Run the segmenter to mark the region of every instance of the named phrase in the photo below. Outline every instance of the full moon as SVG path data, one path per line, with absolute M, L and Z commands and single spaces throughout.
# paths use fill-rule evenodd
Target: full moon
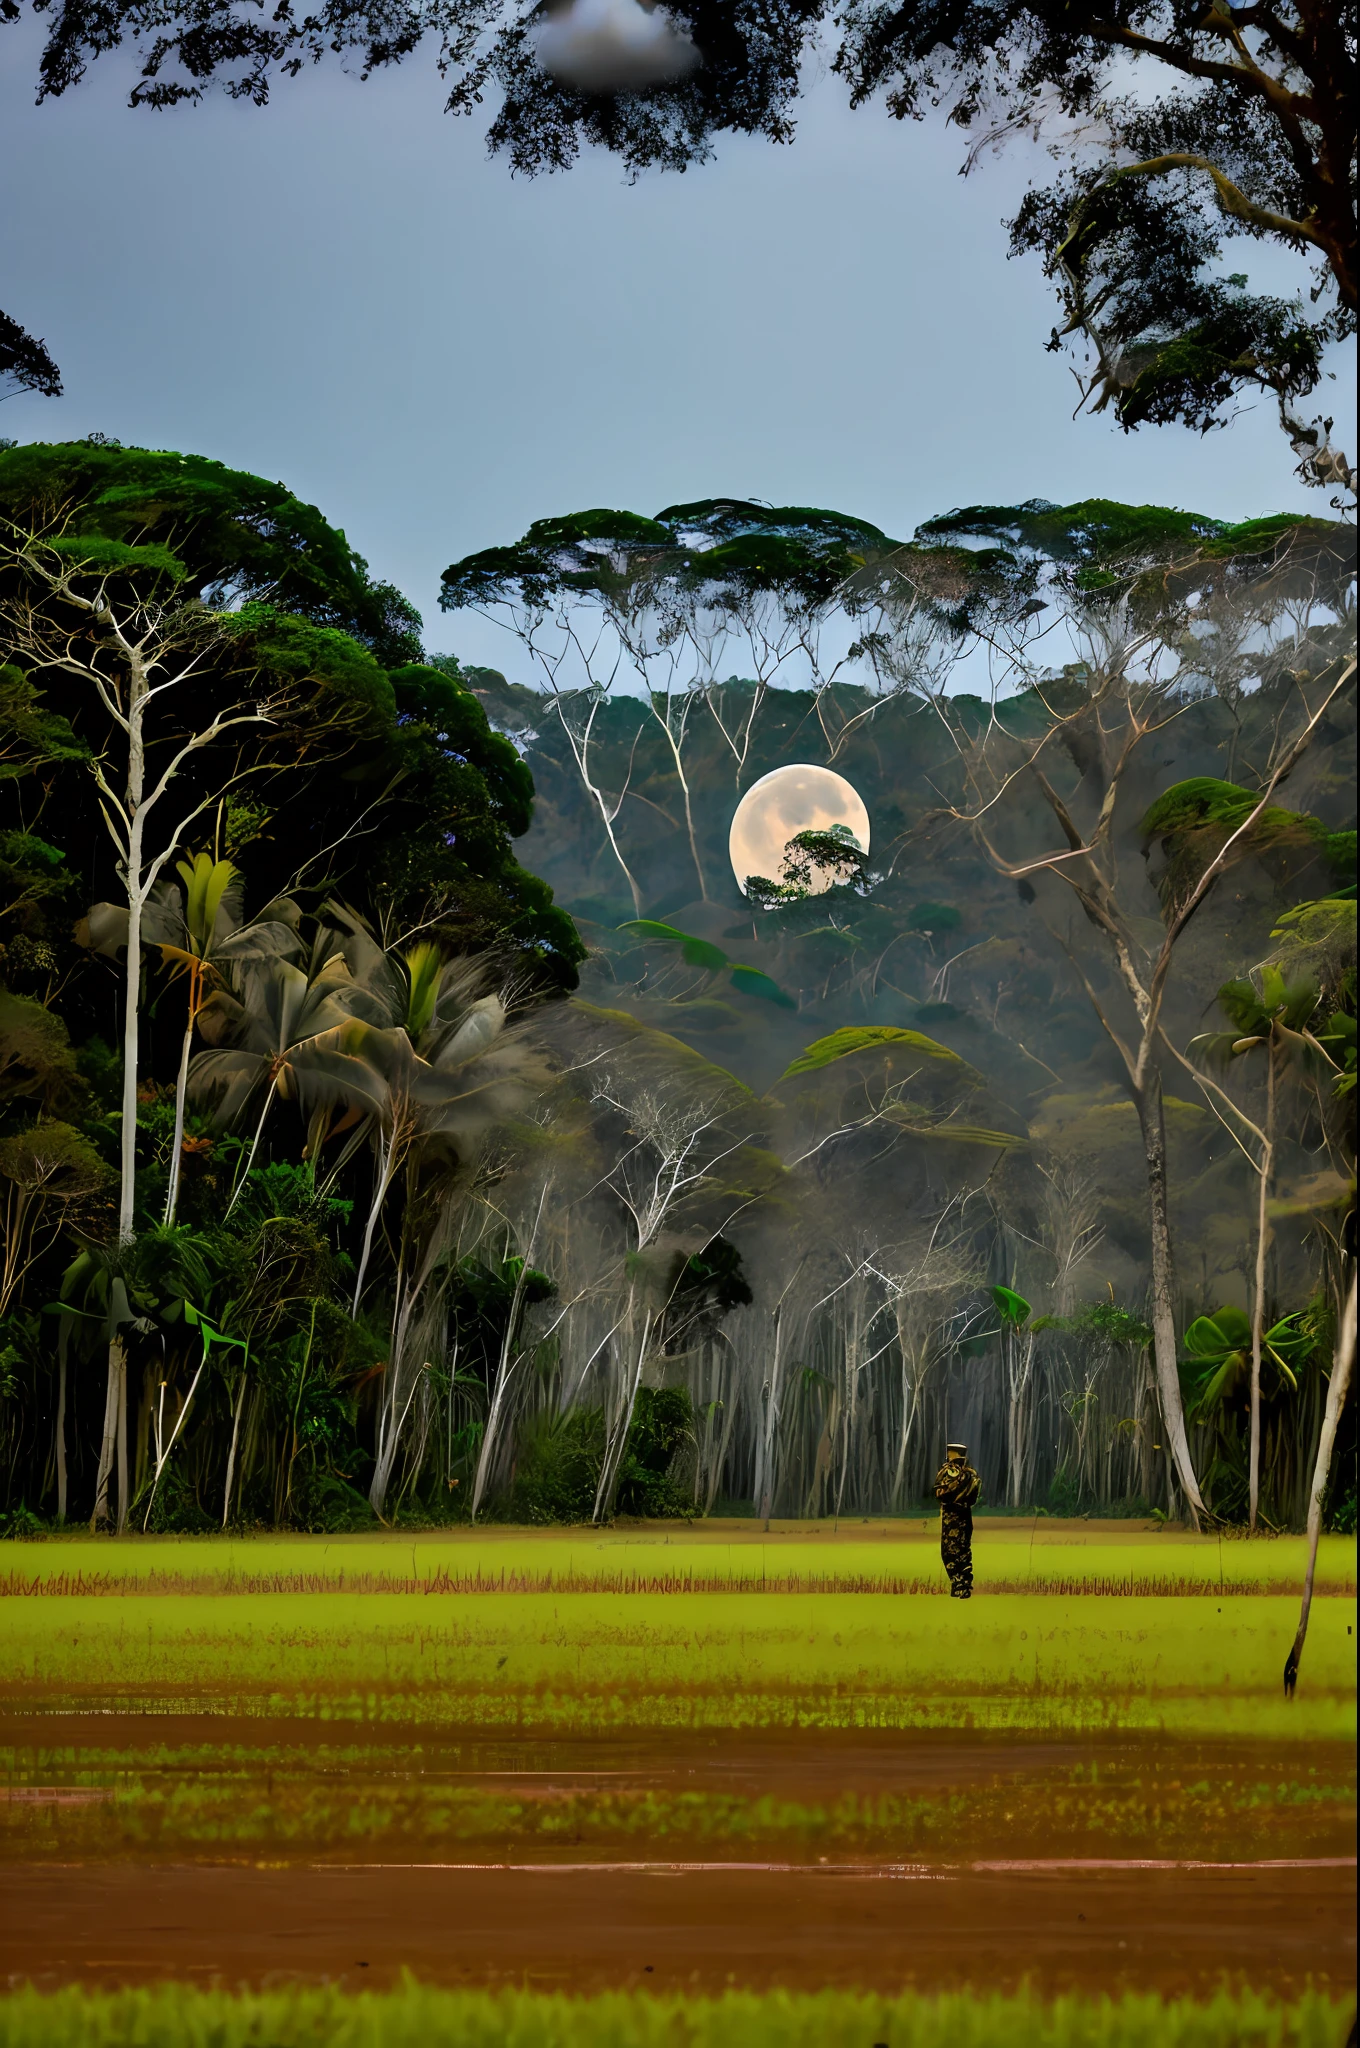
M 823 766 L 793 763 L 774 770 L 755 783 L 742 798 L 733 817 L 729 837 L 729 852 L 734 874 L 744 895 L 747 876 L 761 875 L 778 881 L 786 844 L 797 833 L 808 830 L 826 831 L 836 824 L 846 825 L 865 854 L 870 846 L 870 820 L 863 801 L 848 780 Z M 821 893 L 832 885 L 829 877 L 817 874 L 812 881 L 812 893 Z

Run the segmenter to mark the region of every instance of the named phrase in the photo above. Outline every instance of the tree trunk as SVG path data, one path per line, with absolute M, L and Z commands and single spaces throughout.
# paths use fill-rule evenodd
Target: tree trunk
M 760 1444 L 761 1469 L 759 1475 L 757 1511 L 764 1528 L 768 1533 L 774 1489 L 774 1465 L 778 1426 L 782 1355 L 781 1348 L 781 1309 L 777 1306 L 774 1312 L 774 1352 L 767 1405 Z
M 149 1521 L 160 1480 L 171 1453 L 187 1418 L 191 1404 L 208 1360 L 208 1352 L 205 1350 L 180 1410 L 168 1442 L 162 1447 L 158 1431 L 157 1456 L 150 1498 L 143 1526 L 144 1532 L 149 1526 Z
M 652 1325 L 652 1313 L 648 1311 L 643 1315 L 642 1330 L 636 1346 L 636 1362 L 631 1373 L 626 1403 L 616 1428 L 607 1440 L 591 1521 L 597 1525 L 610 1512 L 617 1478 L 624 1456 L 648 1349 Z
M 117 1459 L 118 1503 L 116 1530 L 121 1535 L 127 1528 L 130 1510 L 127 1411 L 127 1363 L 125 1347 L 122 1356 L 122 1369 L 119 1376 L 117 1411 Z
M 164 1223 L 173 1224 L 176 1212 L 180 1175 L 188 1075 L 195 1018 L 197 1013 L 197 994 L 198 978 L 196 970 L 191 970 L 189 988 L 188 1011 L 176 1084 L 175 1119 L 164 1215 Z
M 381 1210 L 396 1172 L 397 1131 L 394 1124 L 393 1132 L 381 1142 L 374 1196 L 366 1223 L 350 1316 L 357 1319 L 375 1232 Z
M 64 1525 L 67 1513 L 68 1483 L 66 1444 L 67 1364 L 64 1335 L 60 1342 L 58 1369 L 58 1396 L 55 1433 L 55 1462 L 58 1506 L 57 1519 L 59 1525 Z
M 96 1481 L 95 1500 L 91 1523 L 92 1530 L 110 1521 L 108 1494 L 116 1449 L 121 1435 L 124 1450 L 123 1463 L 125 1468 L 125 1400 L 126 1354 L 121 1329 L 117 1329 L 109 1341 L 105 1408 Z M 119 1505 L 121 1522 L 124 1507 L 120 1498 Z
M 1172 1252 L 1167 1198 L 1165 1124 L 1160 1075 L 1155 1074 L 1134 1096 L 1144 1143 L 1149 1207 L 1155 1373 L 1164 1430 L 1173 1469 L 1183 1492 L 1195 1528 L 1207 1512 L 1198 1486 L 1188 1442 L 1178 1373 Z
M 512 1301 L 506 1329 L 502 1341 L 495 1383 L 484 1429 L 474 1478 L 471 1519 L 475 1522 L 491 1472 L 494 1455 L 514 1365 L 514 1340 L 521 1286 L 529 1264 L 526 1256 Z
M 144 759 L 143 722 L 148 683 L 139 666 L 133 665 L 129 677 L 128 764 L 126 799 L 128 830 L 126 879 L 128 914 L 123 1043 L 122 1116 L 120 1135 L 120 1199 L 118 1233 L 120 1243 L 128 1243 L 134 1234 L 140 981 L 140 933 L 143 904 L 142 891 Z
M 1261 1369 L 1265 1303 L 1266 1262 L 1270 1235 L 1268 1205 L 1273 1157 L 1276 1070 L 1273 1028 L 1267 1046 L 1267 1091 L 1264 1136 L 1259 1183 L 1257 1233 L 1252 1316 L 1249 1446 L 1249 1528 L 1254 1531 L 1258 1522 L 1261 1434 Z
M 661 716 L 649 701 L 652 716 L 661 727 L 672 755 L 677 777 L 681 787 L 689 846 L 699 884 L 701 901 L 708 903 L 706 880 L 699 851 L 697 837 L 693 818 L 690 787 L 684 770 L 681 751 L 670 728 L 669 715 Z
M 1353 1275 L 1344 1309 L 1316 1460 L 1308 1511 L 1308 1555 L 1298 1629 L 1284 1668 L 1284 1688 L 1287 1697 L 1293 1698 L 1309 1621 L 1321 1527 L 1323 1502 L 1328 1484 L 1337 1428 L 1352 1374 L 1356 1341 L 1357 1283 Z
M 144 784 L 143 717 L 149 685 L 140 667 L 134 664 L 129 674 L 128 759 L 125 808 L 128 820 L 126 880 L 128 917 L 123 1029 L 118 1236 L 119 1248 L 128 1248 L 134 1236 L 140 979 L 140 935 L 143 901 L 141 884 L 143 840 L 141 809 Z M 111 1283 L 111 1317 L 105 1411 L 91 1527 L 109 1522 L 108 1483 L 116 1450 L 118 1462 L 118 1527 L 121 1532 L 127 1520 L 126 1349 L 118 1314 L 127 1297 L 121 1281 Z
M 223 1529 L 228 1524 L 241 1417 L 244 1408 L 247 1379 L 246 1371 L 243 1367 L 240 1391 L 236 1403 L 226 1471 L 224 1495 Z
M 245 1165 L 235 1185 L 225 1213 L 228 1218 L 249 1178 L 261 1139 L 264 1125 L 278 1087 L 279 1075 L 277 1069 L 272 1075 Z M 371 1238 L 372 1224 L 370 1220 L 369 1233 L 365 1240 L 365 1259 Z

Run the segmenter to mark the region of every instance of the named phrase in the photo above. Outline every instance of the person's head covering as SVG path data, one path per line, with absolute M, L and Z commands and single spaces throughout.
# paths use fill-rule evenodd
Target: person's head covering
M 967 1445 L 960 1443 L 948 1443 L 946 1446 L 946 1456 L 956 1452 L 966 1456 L 967 1449 Z

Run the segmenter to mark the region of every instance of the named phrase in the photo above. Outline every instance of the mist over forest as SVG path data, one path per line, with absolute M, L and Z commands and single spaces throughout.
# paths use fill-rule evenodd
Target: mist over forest
M 1117 963 L 1059 871 L 1034 866 L 1053 848 L 1054 807 L 1024 763 L 1039 754 L 1085 826 L 1117 777 L 1108 866 L 1134 943 L 1156 954 L 1180 845 L 1148 825 L 1168 786 L 1192 792 L 1188 837 L 1213 838 L 1212 803 L 1226 784 L 1258 788 L 1270 773 L 1301 644 L 1328 650 L 1346 607 L 1349 538 L 1321 574 L 1310 544 L 1267 528 L 1225 537 L 1208 522 L 1110 506 L 982 508 L 931 523 L 911 549 L 851 531 L 888 569 L 828 594 L 785 556 L 694 587 L 659 586 L 654 560 L 630 574 L 623 522 L 610 575 L 584 577 L 575 557 L 552 596 L 507 577 L 538 565 L 489 557 L 499 607 L 548 681 L 536 688 L 482 670 L 469 677 L 492 722 L 520 745 L 538 794 L 522 857 L 572 913 L 588 949 L 578 999 L 672 1039 L 755 1096 L 734 1113 L 747 1143 L 776 1151 L 779 1189 L 715 1199 L 747 1293 L 702 1335 L 686 1381 L 699 1416 L 702 1499 L 751 1499 L 762 1514 L 875 1513 L 925 1498 L 947 1434 L 972 1445 L 991 1503 L 1175 1509 L 1147 1352 L 1150 1277 L 1144 1149 L 1124 1064 L 1101 1016 L 1123 1026 Z M 1343 979 L 1353 886 L 1352 709 L 1328 710 L 1289 780 L 1288 802 L 1233 855 L 1230 876 L 1180 941 L 1164 999 L 1168 1176 L 1179 1331 L 1218 1311 L 1249 1319 L 1260 1181 L 1185 1049 L 1221 1022 L 1217 991 L 1260 961 Z M 795 762 L 833 768 L 868 806 L 873 846 L 861 873 L 752 907 L 729 861 L 728 828 L 742 792 Z M 1319 1202 L 1340 1198 L 1338 1125 L 1322 1114 L 1277 1151 L 1272 1201 L 1293 1208 L 1271 1231 L 1271 1323 L 1318 1312 Z M 1325 1387 L 1308 1373 L 1275 1381 L 1270 1512 L 1299 1521 Z M 1214 1398 L 1191 1406 L 1198 1457 L 1223 1508 L 1240 1490 L 1236 1418 L 1245 1389 L 1220 1369 L 1238 1343 L 1217 1346 Z M 1129 586 L 1175 538 L 1190 560 L 1205 540 L 1242 579 L 1141 607 Z M 816 675 L 812 689 L 712 676 L 742 642 L 753 663 L 793 650 Z M 765 544 L 825 546 L 829 519 L 745 508 Z M 561 688 L 552 667 L 562 622 L 613 688 Z M 817 676 L 818 642 L 841 609 L 869 643 L 858 661 Z M 1088 710 L 1096 686 L 1145 670 L 1141 702 Z M 990 634 L 997 688 L 991 701 L 958 686 Z M 988 776 L 988 847 L 969 821 Z M 450 573 L 459 591 L 482 574 L 477 558 Z M 1018 1324 L 1004 1313 L 1006 1288 L 1027 1304 Z
M 464 668 L 313 508 L 221 465 L 92 442 L 0 452 L 0 487 L 21 540 L 3 568 L 15 829 L 5 837 L 5 1343 L 8 1515 L 163 1528 L 727 1514 L 785 1517 L 906 1513 L 927 1499 L 946 1439 L 967 1441 L 991 1509 L 1301 1523 L 1322 1423 L 1350 1217 L 1354 1058 L 1354 528 L 1328 519 L 1224 523 L 1151 506 L 979 507 L 938 517 L 903 544 L 849 514 L 714 499 L 649 517 L 601 510 L 552 519 L 447 571 L 441 639 L 470 604 L 509 627 L 505 673 Z M 833 771 L 868 810 L 869 844 L 832 816 L 769 845 L 768 874 L 737 876 L 728 845 L 737 805 L 764 778 L 793 765 Z M 1354 1426 L 1344 1418 L 1331 1515 L 1354 1517 Z

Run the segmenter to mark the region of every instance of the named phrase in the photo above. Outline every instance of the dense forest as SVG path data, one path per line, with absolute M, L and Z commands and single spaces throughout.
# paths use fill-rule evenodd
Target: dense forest
M 969 1442 L 990 1508 L 1179 1517 L 1276 1528 L 1303 1522 L 1325 1417 L 1335 1448 L 1329 1519 L 1354 1525 L 1355 1409 L 1329 1401 L 1335 1338 L 1354 1279 L 1355 871 L 1354 526 L 1330 520 L 1221 521 L 1099 502 L 955 510 L 901 543 L 851 516 L 731 502 L 554 518 L 447 571 L 443 606 L 479 608 L 507 627 L 504 675 L 424 650 L 422 622 L 319 513 L 281 487 L 203 459 L 91 441 L 0 449 L 0 948 L 0 1398 L 6 1529 L 76 1520 L 149 1530 L 728 1513 L 786 1516 L 904 1512 L 926 1499 L 946 1435 Z M 831 766 L 864 800 L 871 843 L 819 830 L 791 838 L 773 876 L 736 877 L 727 836 L 740 797 L 777 767 Z

